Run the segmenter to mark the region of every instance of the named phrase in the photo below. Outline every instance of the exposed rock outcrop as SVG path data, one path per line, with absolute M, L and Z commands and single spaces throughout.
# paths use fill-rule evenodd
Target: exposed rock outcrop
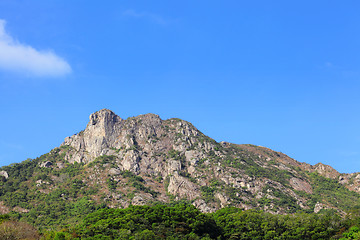
M 5 179 L 8 179 L 9 176 L 7 172 L 5 171 L 0 171 L 0 176 L 1 176 L 5 177 Z
M 52 167 L 53 164 L 49 161 L 48 161 L 41 163 L 40 166 L 41 167 L 49 168 Z
M 317 164 L 313 166 L 313 171 L 315 171 L 319 173 L 319 174 L 328 178 L 330 178 L 334 179 L 339 177 L 340 173 L 338 172 L 333 168 L 331 166 L 320 163 Z
M 293 188 L 298 191 L 303 191 L 307 193 L 312 194 L 312 189 L 311 185 L 307 182 L 301 179 L 292 177 L 294 178 L 292 178 L 290 179 L 290 183 Z
M 188 179 L 178 175 L 171 175 L 170 177 L 169 175 L 169 180 L 168 191 L 169 193 L 179 197 L 179 199 L 184 198 L 189 199 L 190 201 L 195 199 L 196 198 L 201 196 L 201 193 L 199 187 L 195 184 L 189 181 Z

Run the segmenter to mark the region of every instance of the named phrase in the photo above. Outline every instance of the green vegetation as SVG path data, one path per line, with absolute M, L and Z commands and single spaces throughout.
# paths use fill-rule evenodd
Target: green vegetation
M 7 166 L 0 168 L 9 174 L 9 178 L 0 182 L 0 199 L 7 207 L 12 208 L 19 207 L 24 210 L 17 212 L 13 211 L 8 214 L 13 219 L 24 221 L 41 227 L 52 228 L 56 228 L 60 225 L 73 224 L 78 222 L 85 215 L 97 209 L 105 207 L 103 205 L 95 203 L 92 199 L 86 196 L 97 191 L 92 187 L 87 186 L 83 181 L 82 173 L 84 169 L 84 164 L 80 164 L 76 162 L 73 164 L 65 163 L 64 157 L 66 152 L 70 147 L 62 146 L 51 151 L 51 152 L 33 160 L 29 159 L 21 163 Z M 64 163 L 62 168 L 52 168 L 40 167 L 40 164 L 47 161 Z M 62 186 L 52 189 L 49 192 L 49 186 L 55 185 Z
M 214 194 L 216 189 L 212 187 L 204 186 L 202 186 L 201 189 L 202 194 L 203 198 L 207 203 L 213 201 L 214 201 Z
M 136 190 L 146 192 L 144 193 L 149 193 L 154 197 L 156 197 L 158 194 L 159 193 L 155 191 L 148 187 L 144 186 L 144 179 L 140 176 L 138 176 L 133 173 L 129 171 L 122 171 L 121 174 L 123 177 L 128 178 L 129 184 L 131 186 L 135 188 Z
M 270 186 L 268 186 L 263 189 L 263 193 L 265 193 L 265 194 L 269 191 L 270 191 L 271 195 L 275 197 L 274 199 L 269 199 L 265 197 L 261 198 L 259 202 L 262 206 L 263 205 L 269 206 L 271 202 L 272 203 L 276 205 L 274 206 L 280 206 L 286 209 L 290 213 L 294 213 L 302 209 L 300 207 L 297 203 L 296 199 L 293 197 L 280 191 L 280 190 Z
M 182 202 L 173 205 L 131 206 L 125 209 L 113 209 L 105 208 L 91 211 L 86 217 L 79 215 L 79 222 L 75 225 L 64 226 L 56 230 L 43 230 L 39 232 L 27 223 L 18 222 L 6 215 L 0 215 L 0 239 L 39 239 L 50 240 L 63 239 L 67 240 L 92 239 L 125 239 L 177 239 L 206 240 L 215 239 L 219 240 L 232 239 L 297 239 L 301 240 L 312 239 L 360 239 L 360 219 L 342 218 L 332 211 L 324 211 L 318 214 L 299 213 L 290 215 L 275 215 L 261 211 L 249 210 L 245 211 L 235 208 L 225 208 L 211 214 L 202 213 L 192 205 Z M 79 203 L 80 208 L 86 203 Z M 11 235 L 12 238 L 4 238 Z
M 333 179 L 323 177 L 316 173 L 308 174 L 313 187 L 313 194 L 309 196 L 313 204 L 315 205 L 317 201 L 328 201 L 331 205 L 336 206 L 341 209 L 347 212 L 354 208 L 360 207 L 360 203 L 359 200 L 360 198 L 358 193 L 349 190 L 335 180 Z
M 244 171 L 245 174 L 252 177 L 261 177 L 269 179 L 280 183 L 285 186 L 289 186 L 289 179 L 294 176 L 290 171 L 282 170 L 276 167 L 277 164 L 274 161 L 271 166 L 265 167 L 259 164 L 263 161 L 259 157 L 259 156 L 249 151 L 247 151 L 235 145 L 233 145 L 223 150 L 226 150 L 225 164 L 234 168 Z
M 102 165 L 106 164 L 110 164 L 113 165 L 116 158 L 115 156 L 111 155 L 103 155 L 96 158 L 96 159 L 87 165 L 87 167 L 92 167 L 98 164 Z
M 341 238 L 341 240 L 354 239 L 360 239 L 360 228 L 358 226 L 355 226 L 351 227 L 349 231 L 344 233 L 343 236 L 345 237 Z
M 220 234 L 214 220 L 208 215 L 202 213 L 191 205 L 183 204 L 178 204 L 173 207 L 169 207 L 164 205 L 156 205 L 152 207 L 146 206 L 131 206 L 126 209 L 104 209 L 88 215 L 81 224 L 72 229 L 82 239 L 103 239 L 107 238 L 112 239 L 189 239 L 201 239 L 198 237 L 208 237 L 214 239 Z
M 348 223 L 335 214 L 328 212 L 321 214 L 307 214 L 281 215 L 274 215 L 258 211 L 244 211 L 234 208 L 226 208 L 218 211 L 214 214 L 214 218 L 217 224 L 223 231 L 223 239 L 331 239 L 332 237 L 336 238 L 341 228 L 346 228 Z

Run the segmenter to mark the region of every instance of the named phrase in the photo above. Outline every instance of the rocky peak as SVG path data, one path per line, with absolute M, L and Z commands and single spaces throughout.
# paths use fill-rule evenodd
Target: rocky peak
M 128 123 L 130 127 L 139 128 L 152 128 L 152 129 L 160 127 L 161 123 L 162 125 L 162 120 L 158 115 L 150 113 L 146 114 L 145 114 L 134 117 L 129 118 L 126 120 Z
M 117 118 L 121 120 L 121 118 L 115 114 L 115 113 L 108 109 L 102 109 L 98 111 L 94 113 L 93 113 L 89 116 L 89 120 L 90 120 L 89 124 L 94 125 L 100 120 L 106 121 L 110 121 L 112 120 L 116 121 Z
M 154 124 L 156 125 L 161 123 L 162 122 L 161 118 L 157 115 L 152 113 L 150 113 L 146 114 L 140 115 L 134 118 L 140 119 L 146 123 L 151 124 L 149 125 L 154 125 Z
M 105 133 L 103 134 L 109 133 L 113 129 L 114 125 L 122 121 L 122 119 L 113 112 L 110 110 L 106 109 L 102 109 L 90 115 L 88 124 L 86 130 L 91 131 L 92 131 L 96 129 Z
M 339 177 L 340 173 L 335 170 L 335 169 L 328 165 L 326 165 L 322 163 L 319 163 L 313 166 L 313 170 L 319 173 L 319 174 L 328 178 L 330 178 L 334 179 Z
M 85 130 L 81 132 L 70 137 L 67 137 L 62 145 L 68 145 L 74 148 L 76 151 L 73 155 L 69 161 L 72 162 L 88 162 L 101 155 L 104 154 L 103 150 L 109 148 L 114 141 L 117 134 L 120 130 L 123 120 L 113 112 L 107 109 L 102 109 L 90 115 L 88 124 Z
M 116 155 L 117 158 L 124 163 L 123 166 L 128 166 L 127 160 L 132 159 L 130 165 L 135 166 L 139 159 L 144 158 L 143 154 L 149 154 L 149 156 L 174 149 L 184 152 L 195 141 L 194 137 L 196 137 L 200 132 L 188 122 L 178 119 L 171 119 L 163 121 L 158 115 L 150 113 L 134 117 L 130 117 L 125 120 L 122 119 L 109 109 L 103 109 L 90 115 L 88 124 L 85 130 L 66 139 L 62 145 L 72 146 L 75 151 L 70 152 L 67 160 L 70 162 L 90 162 L 102 155 Z M 138 169 L 138 167 L 134 168 L 125 167 L 128 169 Z

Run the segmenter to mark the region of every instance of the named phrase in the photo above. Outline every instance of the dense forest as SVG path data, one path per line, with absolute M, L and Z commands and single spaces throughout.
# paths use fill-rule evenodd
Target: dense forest
M 0 215 L 0 239 L 30 239 L 58 240 L 93 239 L 106 239 L 110 240 L 121 239 L 187 239 L 192 240 L 221 239 L 360 239 L 360 218 L 356 211 L 343 218 L 331 210 L 322 210 L 319 214 L 309 213 L 300 213 L 285 215 L 278 215 L 256 210 L 249 210 L 245 211 L 237 208 L 224 208 L 212 213 L 203 213 L 187 202 L 180 202 L 171 204 L 155 204 L 151 206 L 131 206 L 125 209 L 101 208 L 89 214 L 75 224 L 64 225 L 55 229 L 36 229 L 31 225 L 15 218 L 15 216 L 5 215 Z

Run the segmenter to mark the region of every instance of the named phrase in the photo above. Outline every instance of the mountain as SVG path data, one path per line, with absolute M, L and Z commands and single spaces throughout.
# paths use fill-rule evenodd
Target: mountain
M 309 164 L 299 162 L 282 153 L 263 147 L 246 144 L 241 145 L 225 142 L 218 142 L 205 135 L 188 122 L 175 118 L 163 120 L 157 115 L 149 114 L 123 119 L 108 109 L 103 109 L 90 115 L 89 122 L 84 130 L 67 138 L 60 146 L 37 158 L 0 168 L 0 213 L 10 213 L 40 226 L 55 226 L 59 224 L 71 224 L 78 221 L 79 217 L 103 207 L 124 208 L 133 205 L 153 204 L 159 202 L 167 203 L 184 200 L 191 203 L 203 212 L 213 212 L 223 207 L 232 206 L 244 209 L 261 209 L 268 212 L 280 214 L 299 212 L 335 211 L 343 215 L 359 207 L 360 173 L 342 174 L 331 167 L 320 163 L 313 166 Z

